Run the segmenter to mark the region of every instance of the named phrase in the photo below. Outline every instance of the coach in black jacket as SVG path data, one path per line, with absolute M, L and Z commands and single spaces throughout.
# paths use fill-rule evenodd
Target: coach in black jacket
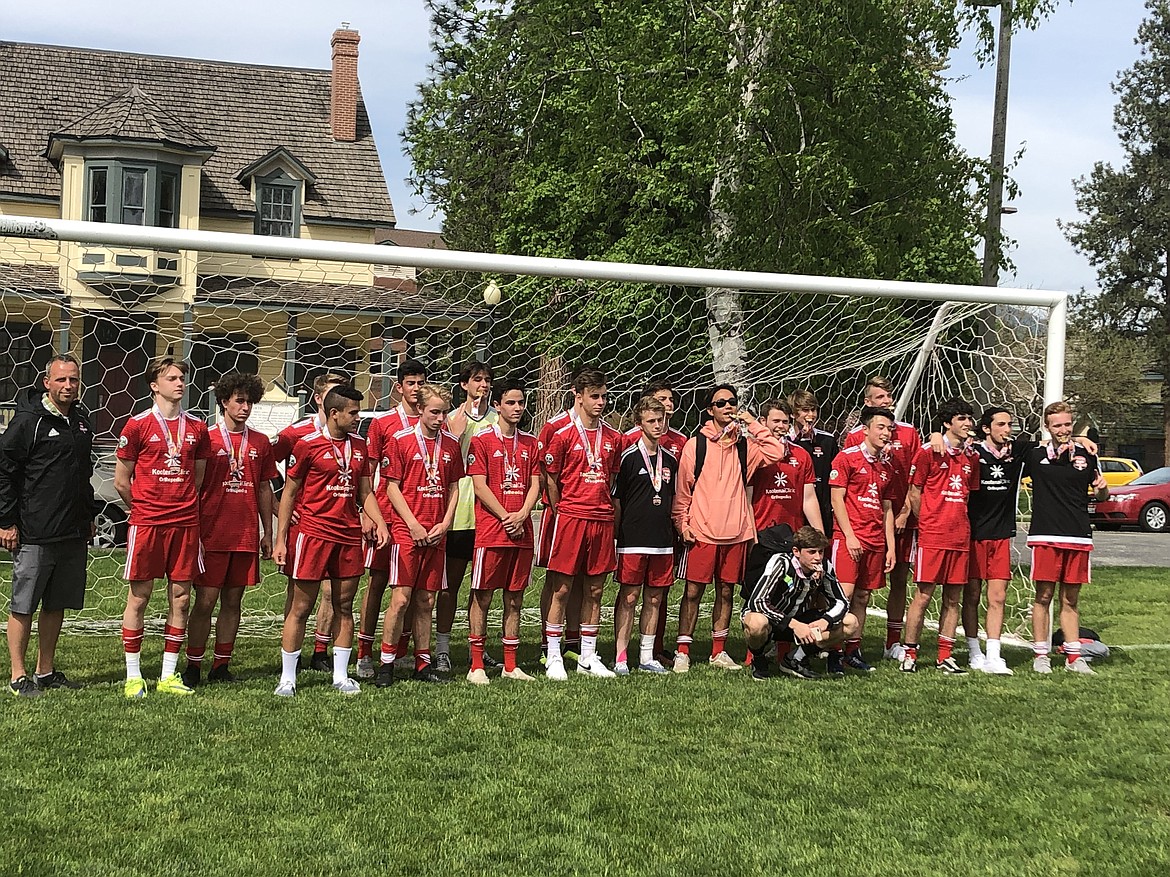
M 79 687 L 54 668 L 55 649 L 66 609 L 82 609 L 86 585 L 87 544 L 94 534 L 94 519 L 98 511 L 90 478 L 92 474 L 92 428 L 80 406 L 80 368 L 76 358 L 66 355 L 54 357 L 47 366 L 42 389 L 28 389 L 18 400 L 17 411 L 7 430 L 0 437 L 0 545 L 13 553 L 12 599 L 7 633 L 12 670 L 11 694 L 27 697 L 38 696 L 44 689 Z M 39 606 L 38 655 L 35 679 L 26 675 L 25 662 L 33 615 Z

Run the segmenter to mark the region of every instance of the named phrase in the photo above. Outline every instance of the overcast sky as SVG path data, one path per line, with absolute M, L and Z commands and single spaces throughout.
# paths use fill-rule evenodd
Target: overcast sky
M 400 227 L 437 229 L 440 223 L 409 190 L 405 181 L 409 172 L 400 137 L 407 103 L 426 74 L 428 58 L 428 24 L 422 0 L 284 0 L 279 4 L 206 0 L 181 6 L 166 2 L 135 0 L 55 0 L 36 4 L 0 0 L 0 39 L 256 63 L 323 68 L 330 66 L 329 35 L 344 19 L 361 33 L 359 74 Z M 1138 56 L 1133 41 L 1145 8 L 1142 0 L 1080 0 L 1063 6 L 1040 30 L 1017 35 L 1013 44 L 1007 154 L 1026 144 L 1025 155 L 1014 173 L 1022 189 L 1016 214 L 1004 217 L 1004 231 L 1019 242 L 1013 255 L 1018 274 L 1003 279 L 1003 285 L 1070 290 L 1096 286 L 1095 272 L 1065 241 L 1055 221 L 1075 217 L 1071 180 L 1089 172 L 1096 160 L 1118 162 L 1120 153 L 1112 127 L 1113 94 L 1109 83 Z M 977 67 L 969 50 L 954 59 L 952 89 L 960 141 L 969 152 L 985 156 L 989 151 L 995 69 Z

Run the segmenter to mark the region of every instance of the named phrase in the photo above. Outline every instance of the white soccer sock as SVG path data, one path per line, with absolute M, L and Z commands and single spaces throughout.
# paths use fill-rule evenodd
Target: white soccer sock
M 436 633 L 436 652 L 439 654 L 449 654 L 450 634 Z
M 589 659 L 595 655 L 596 651 L 597 635 L 588 635 L 582 634 L 581 641 L 581 655 L 582 663 L 586 663 Z
M 989 661 L 998 662 L 1001 658 L 1001 643 L 999 639 L 993 639 L 989 638 L 986 643 L 986 656 Z
M 176 673 L 179 654 L 176 652 L 164 652 L 162 658 L 162 663 L 161 678 L 164 679 L 168 678 Z
M 142 679 L 140 666 L 141 662 L 141 656 L 140 652 L 124 652 L 127 679 Z
M 1050 648 L 1048 641 L 1035 641 L 1032 646 L 1035 657 L 1045 656 L 1049 654 Z
M 562 637 L 559 635 L 551 635 L 547 637 L 547 662 L 550 663 L 562 660 L 561 649 Z
M 654 660 L 654 656 L 653 651 L 655 636 L 654 634 L 644 634 L 640 636 L 640 663 L 647 664 Z
M 969 657 L 978 657 L 982 655 L 982 651 L 979 638 L 967 636 L 966 638 L 968 649 Z
M 792 659 L 797 662 L 802 662 L 806 654 L 803 645 L 799 645 L 792 651 Z
M 352 652 L 352 648 L 342 648 L 334 645 L 333 654 L 333 682 L 336 683 L 344 682 L 348 677 L 348 666 L 350 658 Z
M 281 684 L 288 683 L 295 685 L 296 681 L 298 664 L 301 652 L 300 649 L 290 652 L 281 649 L 282 667 L 280 680 Z

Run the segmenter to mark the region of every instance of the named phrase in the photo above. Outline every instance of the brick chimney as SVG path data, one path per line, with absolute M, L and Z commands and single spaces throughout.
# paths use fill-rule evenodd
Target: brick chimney
M 331 116 L 331 128 L 334 139 L 340 141 L 354 141 L 356 137 L 356 122 L 358 91 L 358 45 L 361 37 L 357 31 L 349 29 L 348 22 L 343 22 L 342 27 L 334 32 L 331 39 L 332 55 Z

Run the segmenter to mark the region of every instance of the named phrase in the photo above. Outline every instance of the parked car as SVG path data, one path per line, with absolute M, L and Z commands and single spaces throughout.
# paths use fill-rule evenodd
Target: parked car
M 124 547 L 127 541 L 129 512 L 114 487 L 114 474 L 116 459 L 114 451 L 95 453 L 93 474 L 90 480 L 95 492 L 95 496 L 101 507 L 96 521 L 97 531 L 93 544 L 97 547 L 109 548 Z
M 1114 529 L 1127 524 L 1135 524 L 1148 532 L 1165 532 L 1170 524 L 1170 466 L 1156 469 L 1117 489 L 1111 488 L 1111 494 L 1107 500 L 1089 506 L 1091 521 L 1100 529 Z
M 1143 474 L 1142 466 L 1134 459 L 1109 457 L 1099 457 L 1099 463 L 1101 471 L 1110 488 L 1127 485 Z

